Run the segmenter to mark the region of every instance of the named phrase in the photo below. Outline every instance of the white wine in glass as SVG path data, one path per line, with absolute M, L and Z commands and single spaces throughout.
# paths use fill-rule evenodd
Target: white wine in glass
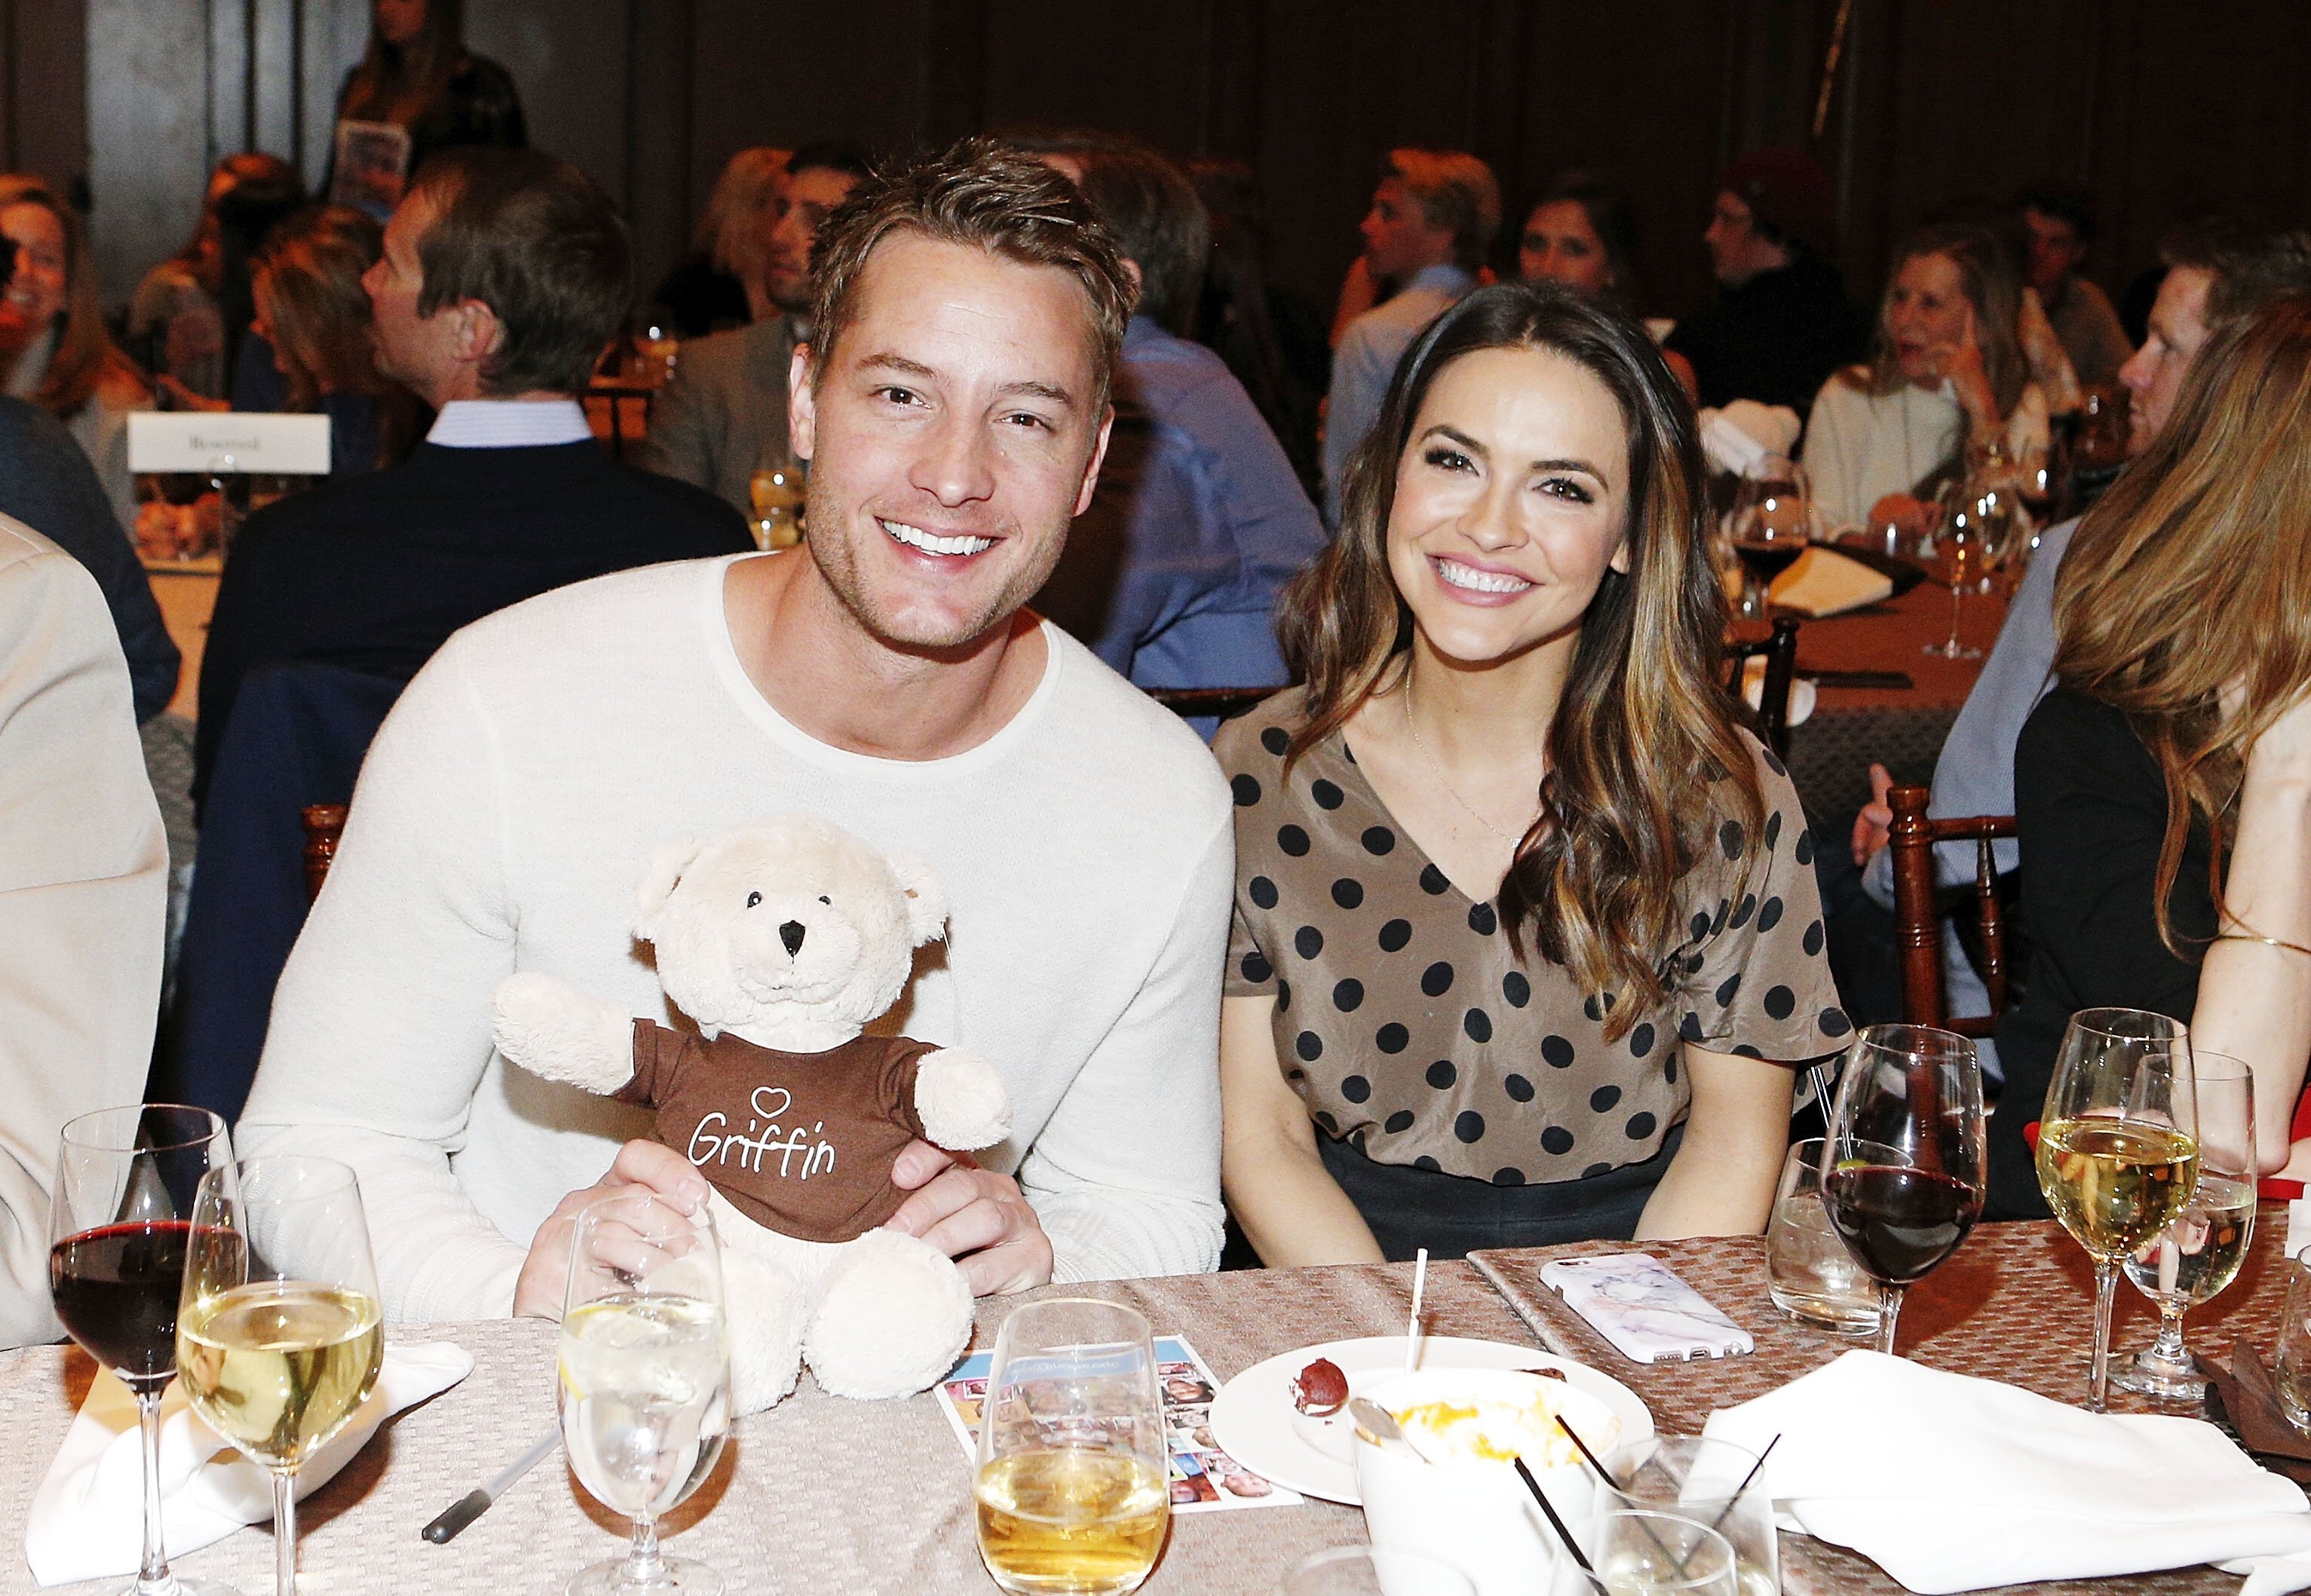
M 178 1370 L 193 1409 L 238 1449 L 269 1470 L 275 1486 L 277 1596 L 294 1596 L 296 1538 L 293 1485 L 297 1470 L 353 1417 L 375 1385 L 382 1357 L 381 1314 L 367 1228 L 353 1171 L 332 1160 L 301 1156 L 249 1159 L 239 1165 L 237 1194 L 222 1170 L 204 1177 L 196 1204 L 178 1330 Z
M 561 1428 L 571 1468 L 589 1494 L 635 1523 L 628 1555 L 582 1569 L 566 1587 L 571 1596 L 609 1596 L 617 1592 L 681 1592 L 685 1596 L 714 1596 L 725 1587 L 721 1574 L 707 1564 L 666 1557 L 659 1548 L 656 1521 L 687 1497 L 710 1475 L 720 1455 L 731 1422 L 728 1334 L 718 1240 L 709 1208 L 686 1216 L 640 1188 L 598 1200 L 581 1212 L 574 1230 L 560 1342 L 559 1379 Z
M 1024 1305 L 1005 1320 L 992 1357 L 978 1443 L 977 1520 L 981 1557 L 997 1584 L 1018 1596 L 1116 1596 L 1138 1589 L 1156 1564 L 1169 1521 L 1168 1457 L 1152 1340 L 1146 1319 L 1127 1307 L 1089 1299 L 1058 1298 Z
M 2193 1068 L 2186 1026 L 2167 1016 L 2140 1010 L 2109 1007 L 2079 1010 L 2068 1023 L 2042 1112 L 2036 1163 L 2041 1190 L 2054 1214 L 2095 1261 L 2097 1293 L 2088 1410 L 2106 1411 L 2111 1319 L 2121 1260 L 2166 1229 L 2191 1201 L 2196 1188 L 2199 1160 Z
M 2195 1194 L 2167 1229 L 2128 1254 L 2122 1267 L 2129 1281 L 2160 1307 L 2161 1327 L 2156 1340 L 2111 1378 L 2124 1389 L 2168 1400 L 2196 1400 L 2203 1397 L 2206 1384 L 2185 1343 L 2182 1320 L 2189 1308 L 2220 1293 L 2238 1276 L 2252 1241 L 2257 1195 L 2253 1076 L 2246 1063 L 2227 1055 L 2194 1051 L 2192 1060 L 2199 1170 Z

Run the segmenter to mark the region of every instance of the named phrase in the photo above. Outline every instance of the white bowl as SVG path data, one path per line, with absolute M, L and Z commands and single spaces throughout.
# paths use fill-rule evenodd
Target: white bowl
M 1488 1461 L 1430 1462 L 1374 1445 L 1358 1436 L 1353 1451 L 1371 1544 L 1423 1554 L 1458 1565 L 1474 1583 L 1478 1596 L 1526 1596 L 1548 1589 L 1561 1544 L 1511 1463 Z M 1491 1397 L 1523 1400 L 1537 1389 L 1546 1391 L 1558 1411 L 1601 1458 L 1619 1440 L 1620 1420 L 1597 1398 L 1540 1374 L 1506 1370 L 1438 1369 L 1396 1376 L 1361 1392 L 1394 1414 L 1426 1401 Z M 1578 1461 L 1544 1469 L 1527 1460 L 1550 1503 L 1577 1539 L 1586 1539 L 1593 1513 L 1595 1485 L 1586 1465 Z

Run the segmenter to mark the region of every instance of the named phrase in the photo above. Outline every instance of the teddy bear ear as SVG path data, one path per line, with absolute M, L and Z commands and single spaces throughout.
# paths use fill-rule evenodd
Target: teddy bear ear
M 914 946 L 941 938 L 948 911 L 944 888 L 926 861 L 911 852 L 897 850 L 885 858 L 906 899 L 909 933 Z
M 697 837 L 685 834 L 658 843 L 650 852 L 633 892 L 632 905 L 636 935 L 643 940 L 654 940 L 660 923 L 660 916 L 684 874 L 699 855 L 702 845 Z

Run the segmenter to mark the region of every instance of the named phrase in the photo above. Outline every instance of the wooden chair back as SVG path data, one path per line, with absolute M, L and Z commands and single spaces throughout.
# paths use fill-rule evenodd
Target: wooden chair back
M 303 856 L 309 905 L 317 899 L 323 886 L 347 819 L 348 807 L 341 804 L 308 805 L 301 812 L 306 839 Z
M 1887 796 L 1893 816 L 1889 844 L 1894 875 L 1904 1020 L 1975 1037 L 1990 1036 L 2006 1001 L 2008 965 L 2004 916 L 1999 896 L 1993 840 L 2017 836 L 2015 817 L 2000 815 L 1936 819 L 1926 816 L 1931 790 L 1924 786 L 1895 786 Z M 1934 851 L 1937 842 L 1975 841 L 1976 856 L 1973 889 L 1984 954 L 1981 973 L 1993 1007 L 1988 1016 L 1953 1017 L 1947 1015 L 1941 963 L 1942 939 L 1937 898 Z
M 1789 748 L 1789 702 L 1794 676 L 1800 620 L 1785 615 L 1775 619 L 1768 638 L 1743 643 L 1729 644 L 1726 651 L 1731 665 L 1729 689 L 1738 702 L 1744 702 L 1743 679 L 1748 661 L 1761 657 L 1766 661 L 1759 703 L 1755 713 L 1758 732 L 1777 756 L 1786 759 Z

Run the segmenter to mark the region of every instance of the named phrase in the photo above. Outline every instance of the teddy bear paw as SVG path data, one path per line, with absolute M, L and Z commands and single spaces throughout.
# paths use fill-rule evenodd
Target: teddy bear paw
M 957 1049 L 937 1049 L 920 1060 L 914 1103 L 928 1141 L 943 1147 L 962 1150 L 984 1148 L 1002 1141 L 1009 1133 L 1008 1101 L 1001 1074 L 995 1065 L 977 1054 Z
M 547 1079 L 566 1082 L 601 1095 L 616 1091 L 633 1077 L 632 1017 L 541 972 L 530 971 L 510 975 L 494 989 L 492 1009 L 492 1038 L 506 1060 Z

